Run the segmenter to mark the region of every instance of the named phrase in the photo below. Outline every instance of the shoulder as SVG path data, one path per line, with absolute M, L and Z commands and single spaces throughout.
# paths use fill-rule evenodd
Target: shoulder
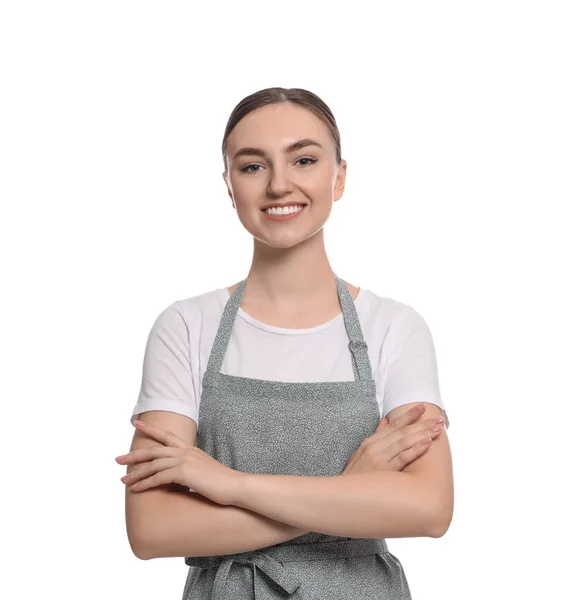
M 196 295 L 179 299 L 173 303 L 186 319 L 192 319 L 199 318 L 205 315 L 211 315 L 215 313 L 221 314 L 225 306 L 228 299 L 228 293 L 226 287 L 221 287 Z
M 175 300 L 161 309 L 156 316 L 152 328 L 152 332 L 162 331 L 179 333 L 199 331 L 204 322 L 219 320 L 227 300 L 227 293 L 225 288 L 218 288 L 197 295 L 180 298 Z
M 362 288 L 360 293 L 362 294 L 357 306 L 362 325 L 372 330 L 380 330 L 383 334 L 383 342 L 389 341 L 402 343 L 414 334 L 417 329 L 428 326 L 422 315 L 413 306 L 391 297 L 377 294 L 371 290 Z

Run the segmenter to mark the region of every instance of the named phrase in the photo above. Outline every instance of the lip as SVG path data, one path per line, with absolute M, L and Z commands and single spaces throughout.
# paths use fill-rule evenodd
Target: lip
M 294 206 L 299 205 L 306 206 L 306 203 L 288 202 L 289 203 L 280 204 L 274 203 L 266 205 L 260 209 L 264 211 L 269 208 L 276 208 L 280 207 L 283 208 L 286 206 Z
M 273 221 L 289 221 L 299 217 L 303 213 L 308 209 L 308 205 L 303 205 L 303 207 L 300 211 L 288 214 L 274 215 L 267 213 L 265 209 L 260 210 L 266 218 Z M 296 205 L 296 203 L 290 205 Z M 286 206 L 284 205 L 278 205 L 281 206 Z

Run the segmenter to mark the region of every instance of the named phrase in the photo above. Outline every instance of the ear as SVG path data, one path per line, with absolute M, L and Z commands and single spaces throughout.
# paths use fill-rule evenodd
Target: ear
M 342 197 L 344 190 L 345 186 L 347 163 L 345 160 L 342 160 L 336 178 L 334 189 L 334 201 L 338 200 Z
M 235 208 L 235 204 L 230 186 L 226 172 L 225 171 L 222 175 L 222 176 L 227 188 L 228 194 L 231 200 L 232 200 L 232 204 L 233 208 Z

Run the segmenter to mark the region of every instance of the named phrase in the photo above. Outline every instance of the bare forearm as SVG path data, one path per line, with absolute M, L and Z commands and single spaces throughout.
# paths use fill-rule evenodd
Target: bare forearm
M 373 472 L 320 477 L 252 474 L 247 474 L 242 478 L 235 504 L 241 507 L 304 530 L 339 536 L 383 538 L 432 536 L 436 528 L 436 512 L 422 483 L 414 474 L 401 472 Z
M 209 556 L 251 551 L 292 539 L 308 531 L 272 519 L 268 517 L 237 506 L 224 506 L 213 502 L 200 494 L 177 491 L 160 498 L 158 503 L 150 507 L 150 514 L 143 518 L 151 519 L 148 529 L 148 538 L 142 546 L 141 557 L 145 559 L 168 557 Z

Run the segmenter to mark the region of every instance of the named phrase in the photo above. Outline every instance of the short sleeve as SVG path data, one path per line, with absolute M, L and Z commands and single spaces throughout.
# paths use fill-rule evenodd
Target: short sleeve
M 197 424 L 198 412 L 191 365 L 189 337 L 187 324 L 180 309 L 180 304 L 176 301 L 161 312 L 154 322 L 147 339 L 143 363 L 141 387 L 130 421 L 134 423 L 139 413 L 154 410 L 164 410 L 191 417 Z
M 448 428 L 449 422 L 440 393 L 437 362 L 434 344 L 430 329 L 421 315 L 413 309 L 414 323 L 410 333 L 399 347 L 387 364 L 386 381 L 384 393 L 382 417 L 395 408 L 408 403 L 419 402 L 433 403 L 441 407 Z

